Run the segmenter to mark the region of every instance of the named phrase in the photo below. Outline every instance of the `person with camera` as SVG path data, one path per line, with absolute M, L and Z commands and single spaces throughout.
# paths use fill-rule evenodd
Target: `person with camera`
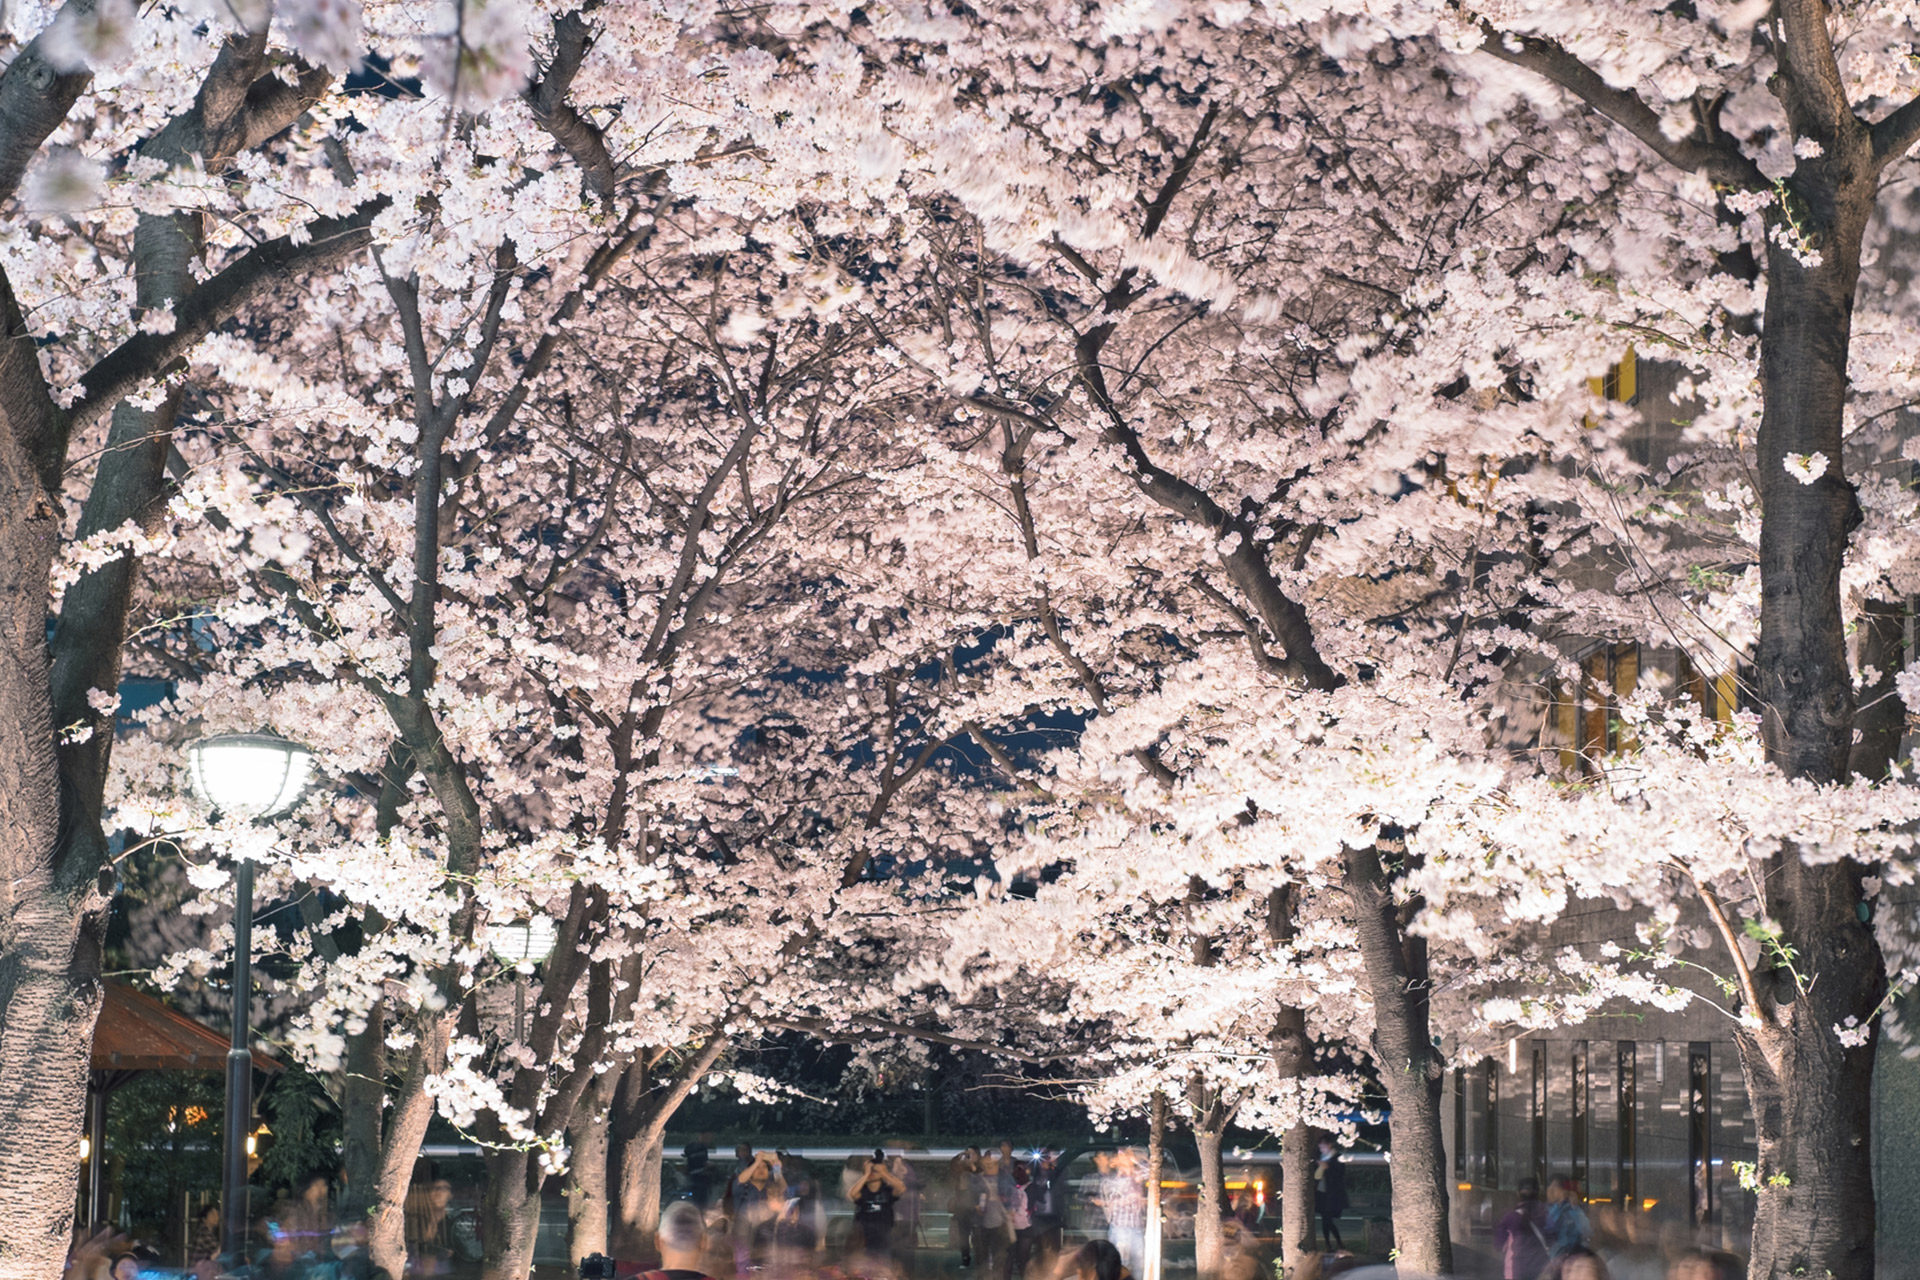
M 762 1226 L 785 1210 L 787 1190 L 781 1162 L 776 1153 L 768 1151 L 753 1153 L 742 1143 L 741 1156 L 752 1155 L 746 1166 L 735 1175 L 730 1185 L 731 1231 L 737 1274 L 744 1276 L 751 1270 L 753 1243 Z
M 883 1151 L 876 1149 L 865 1163 L 861 1176 L 848 1193 L 854 1208 L 855 1243 L 861 1252 L 872 1258 L 883 1259 L 890 1255 L 896 1215 L 895 1204 L 906 1191 L 906 1183 L 889 1168 Z

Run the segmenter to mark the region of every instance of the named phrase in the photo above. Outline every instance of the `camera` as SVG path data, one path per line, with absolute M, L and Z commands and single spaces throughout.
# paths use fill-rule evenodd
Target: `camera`
M 580 1260 L 578 1274 L 580 1280 L 615 1280 L 615 1260 L 605 1255 L 596 1253 L 585 1256 Z

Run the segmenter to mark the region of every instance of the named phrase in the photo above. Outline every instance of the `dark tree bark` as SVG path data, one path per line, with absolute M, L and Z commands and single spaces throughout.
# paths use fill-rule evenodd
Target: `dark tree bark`
M 1424 941 L 1408 935 L 1402 909 L 1395 905 L 1383 847 L 1349 847 L 1345 852 L 1346 881 L 1375 1015 L 1371 1052 L 1391 1109 L 1389 1121 L 1392 1155 L 1391 1199 L 1397 1267 L 1404 1276 L 1451 1275 L 1453 1262 L 1448 1213 L 1449 1194 L 1439 1111 L 1445 1064 L 1432 1039 L 1429 1014 L 1430 988 Z
M 1756 664 L 1768 758 L 1790 776 L 1827 784 L 1847 777 L 1855 712 L 1839 586 L 1849 534 L 1860 520 L 1859 505 L 1842 469 L 1842 429 L 1851 323 L 1863 235 L 1874 210 L 1880 168 L 1873 137 L 1848 107 L 1827 35 L 1825 7 L 1804 0 L 1779 6 L 1789 56 L 1782 60 L 1783 101 L 1797 134 L 1820 141 L 1825 155 L 1802 161 L 1785 186 L 1782 237 L 1804 239 L 1802 252 L 1770 243 L 1762 348 L 1763 411 L 1758 440 L 1761 527 L 1761 630 Z M 1781 931 L 1754 984 L 1759 1022 L 1736 1035 L 1758 1127 L 1760 1179 L 1751 1268 L 1755 1276 L 1828 1275 L 1837 1280 L 1868 1280 L 1874 1273 L 1874 1196 L 1871 1165 L 1871 1083 L 1879 1006 L 1887 984 L 1883 956 L 1863 912 L 1862 869 L 1851 862 L 1810 867 L 1792 846 L 1772 857 L 1764 878 L 1767 913 Z M 1785 469 L 1789 457 L 1817 453 L 1829 460 L 1824 474 L 1805 484 Z M 1851 1023 L 1870 1027 L 1861 1044 L 1845 1045 L 1835 1030 Z
M 417 1040 L 408 1055 L 407 1065 L 388 1110 L 375 1187 L 374 1206 L 368 1218 L 370 1257 L 374 1266 L 393 1276 L 406 1275 L 405 1199 L 433 1109 L 433 1101 L 424 1088 L 428 1077 L 444 1067 L 454 1017 L 447 1014 L 416 1022 Z

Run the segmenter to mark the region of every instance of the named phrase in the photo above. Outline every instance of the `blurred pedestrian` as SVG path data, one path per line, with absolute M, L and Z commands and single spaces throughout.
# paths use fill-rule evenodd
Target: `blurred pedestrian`
M 404 1231 L 410 1273 L 417 1277 L 441 1276 L 450 1272 L 455 1250 L 454 1224 L 450 1213 L 452 1186 L 446 1179 L 439 1179 L 409 1194 L 405 1207 Z
M 1592 1236 L 1591 1227 L 1583 1206 L 1578 1184 L 1569 1176 L 1552 1179 L 1548 1191 L 1548 1207 L 1544 1231 L 1550 1258 L 1558 1259 L 1576 1250 L 1590 1249 Z
M 1555 1256 L 1547 1271 L 1542 1274 L 1541 1280 L 1610 1280 L 1609 1272 L 1604 1260 L 1586 1245 L 1576 1245 Z
M 1110 1241 L 1096 1239 L 1086 1243 L 1069 1258 L 1064 1271 L 1076 1280 L 1121 1280 L 1130 1275 L 1119 1252 Z
M 201 1280 L 211 1280 L 218 1273 L 221 1247 L 220 1206 L 215 1202 L 204 1206 L 196 1217 L 190 1234 L 186 1262 Z
M 1110 1153 L 1107 1159 L 1107 1168 L 1100 1181 L 1101 1206 L 1107 1221 L 1107 1239 L 1114 1247 L 1127 1269 L 1137 1274 L 1144 1265 L 1146 1196 L 1140 1168 L 1130 1148 Z
M 1057 1151 L 1050 1147 L 1041 1149 L 1027 1189 L 1028 1204 L 1032 1220 L 1033 1241 L 1032 1262 L 1044 1272 L 1050 1272 L 1062 1247 L 1066 1186 Z
M 1034 1252 L 1034 1231 L 1029 1197 L 1031 1175 L 1026 1165 L 1015 1160 L 1012 1166 L 1010 1198 L 1006 1200 L 1009 1223 L 1012 1239 L 1003 1273 L 1004 1280 L 1013 1280 L 1024 1275 Z
M 1336 1144 L 1330 1136 L 1322 1136 L 1318 1142 L 1318 1154 L 1314 1168 L 1315 1189 L 1314 1193 L 1315 1211 L 1319 1221 L 1324 1246 L 1330 1251 L 1344 1250 L 1344 1243 L 1337 1220 L 1347 1211 L 1349 1203 L 1345 1183 L 1345 1167 Z
M 959 1268 L 966 1269 L 972 1267 L 977 1214 L 977 1199 L 973 1183 L 977 1153 L 970 1148 L 955 1155 L 950 1162 L 948 1172 L 949 1246 L 959 1252 Z
M 1519 1199 L 1495 1227 L 1494 1243 L 1501 1251 L 1503 1263 L 1502 1280 L 1533 1280 L 1547 1263 L 1549 1256 L 1548 1238 L 1546 1234 L 1546 1207 L 1540 1202 L 1538 1181 L 1530 1177 L 1522 1180 L 1518 1190 Z
M 975 1263 L 988 1278 L 998 1277 L 1004 1270 L 1012 1241 L 1012 1234 L 1005 1203 L 999 1191 L 1000 1163 L 998 1154 L 984 1154 L 978 1162 L 978 1171 L 973 1180 L 976 1194 L 976 1218 L 978 1225 Z
M 704 1212 L 712 1197 L 713 1168 L 710 1161 L 710 1150 L 704 1142 L 697 1139 L 684 1147 L 683 1155 L 687 1187 L 687 1200 Z

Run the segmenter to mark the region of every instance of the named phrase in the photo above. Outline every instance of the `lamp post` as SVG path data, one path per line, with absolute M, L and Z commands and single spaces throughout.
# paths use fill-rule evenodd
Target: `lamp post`
M 234 952 L 232 976 L 232 1030 L 227 1065 L 222 1208 L 222 1258 L 227 1266 L 243 1266 L 247 1223 L 248 1141 L 252 1109 L 252 1068 L 250 1037 L 251 944 L 254 875 L 252 861 L 242 855 L 235 868 Z M 298 799 L 310 776 L 312 756 L 308 749 L 275 733 L 217 735 L 196 741 L 186 749 L 193 789 L 219 813 L 254 820 L 284 812 Z
M 525 995 L 525 979 L 517 972 L 521 964 L 538 965 L 550 957 L 557 943 L 557 927 L 549 917 L 541 915 L 520 922 L 487 926 L 487 943 L 496 956 L 516 968 L 514 1040 L 519 1043 L 524 1037 Z

